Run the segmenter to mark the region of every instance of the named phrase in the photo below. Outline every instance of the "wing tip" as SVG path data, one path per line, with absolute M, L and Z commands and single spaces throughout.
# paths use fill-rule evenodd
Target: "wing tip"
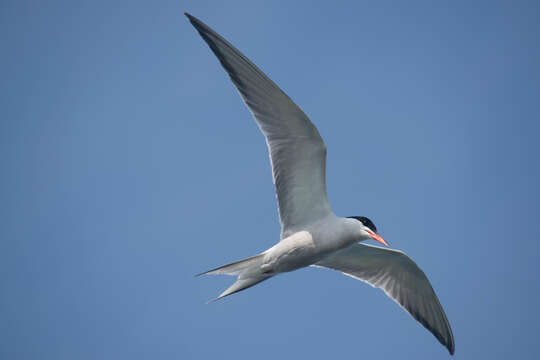
M 184 14 L 188 19 L 192 25 L 198 29 L 201 27 L 202 22 L 198 19 L 187 12 L 184 12 Z
M 450 340 L 446 346 L 450 354 L 450 355 L 454 355 L 455 351 L 455 345 L 452 332 L 451 334 L 450 332 L 451 337 Z
M 453 357 L 455 350 L 455 348 L 453 343 L 452 343 L 450 344 L 449 344 L 446 346 L 451 356 L 452 355 Z
M 184 14 L 188 19 L 193 26 L 197 28 L 197 30 L 198 30 L 209 27 L 200 20 L 187 12 L 184 12 Z

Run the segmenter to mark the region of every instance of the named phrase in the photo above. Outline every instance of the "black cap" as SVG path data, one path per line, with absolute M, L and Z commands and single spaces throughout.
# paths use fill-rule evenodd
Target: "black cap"
M 377 233 L 377 229 L 375 225 L 369 218 L 362 216 L 351 216 L 347 218 L 352 218 L 357 220 L 361 222 L 362 224 L 370 229 L 374 232 Z

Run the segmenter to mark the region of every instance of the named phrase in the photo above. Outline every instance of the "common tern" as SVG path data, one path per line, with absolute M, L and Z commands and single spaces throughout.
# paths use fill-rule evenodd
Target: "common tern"
M 298 106 L 270 79 L 238 50 L 212 29 L 196 18 L 186 13 L 189 20 L 209 46 L 228 74 L 255 119 L 267 142 L 277 198 L 281 230 L 280 241 L 268 250 L 249 258 L 231 263 L 198 275 L 210 275 L 221 274 L 237 276 L 236 282 L 217 297 L 216 300 L 243 290 L 279 274 L 310 266 L 333 269 L 381 289 L 426 328 L 453 354 L 455 349 L 452 331 L 443 309 L 426 275 L 405 253 L 397 250 L 362 244 L 363 240 L 372 239 L 388 247 L 387 243 L 377 232 L 377 228 L 369 218 L 361 216 L 339 218 L 332 212 L 327 196 L 325 175 L 326 159 L 326 147 L 316 127 Z

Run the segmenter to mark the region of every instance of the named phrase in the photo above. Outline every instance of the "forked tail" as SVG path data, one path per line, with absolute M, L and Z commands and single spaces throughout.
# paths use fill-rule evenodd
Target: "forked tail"
M 273 275 L 266 274 L 262 272 L 261 267 L 264 257 L 264 253 L 242 260 L 238 261 L 201 273 L 195 276 L 208 275 L 229 275 L 238 276 L 237 281 L 216 298 L 210 301 L 211 302 L 218 300 L 224 297 L 246 289 L 254 285 L 271 277 Z

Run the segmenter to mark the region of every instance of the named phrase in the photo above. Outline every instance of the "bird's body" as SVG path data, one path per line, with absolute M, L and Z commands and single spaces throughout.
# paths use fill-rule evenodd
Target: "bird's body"
M 362 239 L 370 238 L 361 233 L 357 220 L 337 217 L 333 213 L 327 216 L 304 226 L 302 230 L 293 233 L 285 238 L 281 239 L 278 243 L 260 254 L 253 257 L 214 269 L 199 275 L 208 274 L 218 274 L 239 275 L 239 281 L 249 278 L 250 282 L 242 282 L 242 286 L 234 284 L 220 295 L 216 300 L 234 293 L 281 273 L 292 271 L 315 264 L 339 250 L 346 248 Z
M 279 242 L 274 246 L 264 252 L 265 258 L 263 265 L 263 270 L 275 273 L 287 272 L 311 265 L 313 265 L 327 256 L 336 251 L 347 247 L 357 242 L 360 235 L 355 220 L 337 217 L 332 214 L 326 217 L 306 226 L 304 230 L 296 232 Z
M 443 310 L 427 278 L 420 268 L 401 251 L 361 244 L 359 243 L 370 238 L 389 246 L 379 234 L 372 221 L 365 217 L 338 217 L 333 212 L 327 198 L 325 177 L 326 165 L 326 147 L 317 129 L 300 108 L 276 85 L 261 71 L 233 46 L 198 19 L 186 14 L 191 22 L 210 47 L 227 72 L 255 119 L 266 139 L 270 155 L 273 178 L 276 189 L 281 226 L 281 237 L 277 244 L 255 256 L 219 267 L 201 274 L 221 274 L 237 276 L 237 281 L 220 295 L 216 300 L 248 288 L 278 274 L 309 266 L 314 266 L 334 269 L 381 289 L 430 331 L 453 355 L 454 343 L 452 332 Z

